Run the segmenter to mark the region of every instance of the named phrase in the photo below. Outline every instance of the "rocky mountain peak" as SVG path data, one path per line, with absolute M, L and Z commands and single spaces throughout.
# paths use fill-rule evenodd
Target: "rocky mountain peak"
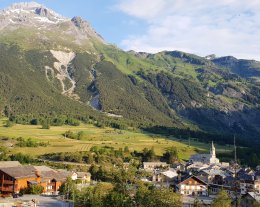
M 53 37 L 49 37 L 46 31 L 50 30 L 54 33 L 61 34 L 69 38 L 69 36 L 74 39 L 73 43 L 77 45 L 85 44 L 86 40 L 97 39 L 104 43 L 103 38 L 94 30 L 88 22 L 77 16 L 71 19 L 67 18 L 44 6 L 35 2 L 24 2 L 12 4 L 8 9 L 0 10 L 0 31 L 6 30 L 8 33 L 20 28 L 31 28 L 32 30 L 43 31 L 38 33 L 37 34 L 37 38 L 44 40 L 52 38 Z M 61 24 L 63 26 L 61 29 Z
M 4 25 L 5 26 L 11 24 L 32 24 L 36 23 L 45 24 L 53 24 L 68 20 L 69 19 L 63 17 L 52 10 L 47 8 L 44 6 L 35 2 L 23 2 L 21 3 L 16 3 L 11 5 L 11 6 L 4 10 L 0 11 L 0 23 L 1 23 L 0 27 Z
M 75 26 L 81 29 L 88 23 L 81 18 L 82 17 L 76 16 L 71 19 L 72 24 L 73 22 Z
M 39 15 L 40 16 L 48 16 L 49 13 L 47 9 L 45 8 L 36 8 L 35 10 L 35 14 Z
M 103 38 L 95 31 L 87 21 L 78 16 L 76 16 L 72 18 L 71 21 L 76 28 L 84 35 L 87 35 L 89 37 L 95 37 L 99 39 L 100 41 L 104 42 Z

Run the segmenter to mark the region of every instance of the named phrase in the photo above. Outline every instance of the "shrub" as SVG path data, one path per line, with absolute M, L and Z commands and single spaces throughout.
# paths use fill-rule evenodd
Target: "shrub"
M 5 126 L 6 127 L 11 127 L 15 125 L 15 123 L 9 120 L 7 120 Z
M 48 120 L 46 119 L 42 121 L 41 126 L 42 124 L 42 129 L 50 129 L 50 124 Z
M 30 185 L 28 188 L 28 192 L 29 194 L 38 195 L 43 193 L 44 187 L 40 185 Z

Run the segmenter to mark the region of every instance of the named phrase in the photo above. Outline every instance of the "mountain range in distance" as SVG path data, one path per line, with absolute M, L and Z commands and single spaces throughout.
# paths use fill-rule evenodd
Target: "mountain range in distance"
M 223 57 L 208 56 L 203 57 L 179 51 L 164 51 L 154 54 L 131 51 L 126 52 L 106 42 L 91 26 L 88 22 L 79 17 L 67 18 L 44 6 L 34 2 L 14 4 L 0 12 L 0 112 L 5 115 L 42 114 L 53 112 L 60 114 L 88 114 L 94 117 L 107 117 L 111 119 L 129 121 L 141 126 L 156 126 L 171 127 L 183 129 L 188 128 L 212 133 L 235 134 L 247 138 L 259 138 L 260 132 L 260 61 L 239 59 L 231 56 Z

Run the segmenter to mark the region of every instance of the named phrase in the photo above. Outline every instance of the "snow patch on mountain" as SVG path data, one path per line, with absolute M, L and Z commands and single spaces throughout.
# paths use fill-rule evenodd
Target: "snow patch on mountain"
M 35 2 L 31 2 L 29 3 L 16 3 L 7 8 L 7 9 L 0 11 L 0 28 L 2 24 L 3 25 L 7 26 L 8 24 L 27 25 L 34 25 L 40 23 L 40 25 L 42 25 L 57 24 L 61 22 L 70 21 L 70 19 L 64 17 L 50 9 L 47 8 L 42 5 Z
M 62 33 L 66 36 L 72 36 L 74 45 L 88 45 L 88 47 L 93 47 L 91 41 L 87 41 L 93 39 L 98 40 L 103 43 L 105 43 L 104 39 L 94 30 L 88 22 L 79 17 L 75 17 L 71 19 L 67 18 L 44 6 L 35 2 L 31 2 L 27 3 L 17 3 L 12 5 L 6 9 L 0 11 L 0 31 L 6 30 L 8 32 L 13 31 L 20 28 L 29 28 L 36 29 L 43 32 L 38 35 L 37 38 L 44 39 L 44 33 L 48 31 L 57 31 L 59 35 Z M 63 35 L 57 37 L 62 39 Z M 60 29 L 64 27 L 66 29 Z
M 33 18 L 39 21 L 39 22 L 48 23 L 55 24 L 56 22 L 50 20 L 46 17 L 35 17 Z

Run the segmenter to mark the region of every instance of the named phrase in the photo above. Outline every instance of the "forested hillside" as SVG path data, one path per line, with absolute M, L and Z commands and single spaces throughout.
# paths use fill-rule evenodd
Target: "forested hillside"
M 17 14 L 7 13 L 3 11 L 0 15 L 0 34 L 0 109 L 3 115 L 11 117 L 29 114 L 37 116 L 44 114 L 72 115 L 76 117 L 88 116 L 96 120 L 110 120 L 134 124 L 139 127 L 148 128 L 156 126 L 194 130 L 212 134 L 221 134 L 225 135 L 236 134 L 244 138 L 255 138 L 260 136 L 260 109 L 259 62 L 250 60 L 241 60 L 231 57 L 215 58 L 217 57 L 206 58 L 178 51 L 164 51 L 156 54 L 138 53 L 133 51 L 125 52 L 116 47 L 105 42 L 87 22 L 78 17 L 72 19 L 64 18 L 52 12 L 45 14 L 31 13 L 21 17 Z M 37 20 L 40 18 L 48 18 L 51 23 Z M 32 8 L 23 8 L 23 10 L 33 11 Z

